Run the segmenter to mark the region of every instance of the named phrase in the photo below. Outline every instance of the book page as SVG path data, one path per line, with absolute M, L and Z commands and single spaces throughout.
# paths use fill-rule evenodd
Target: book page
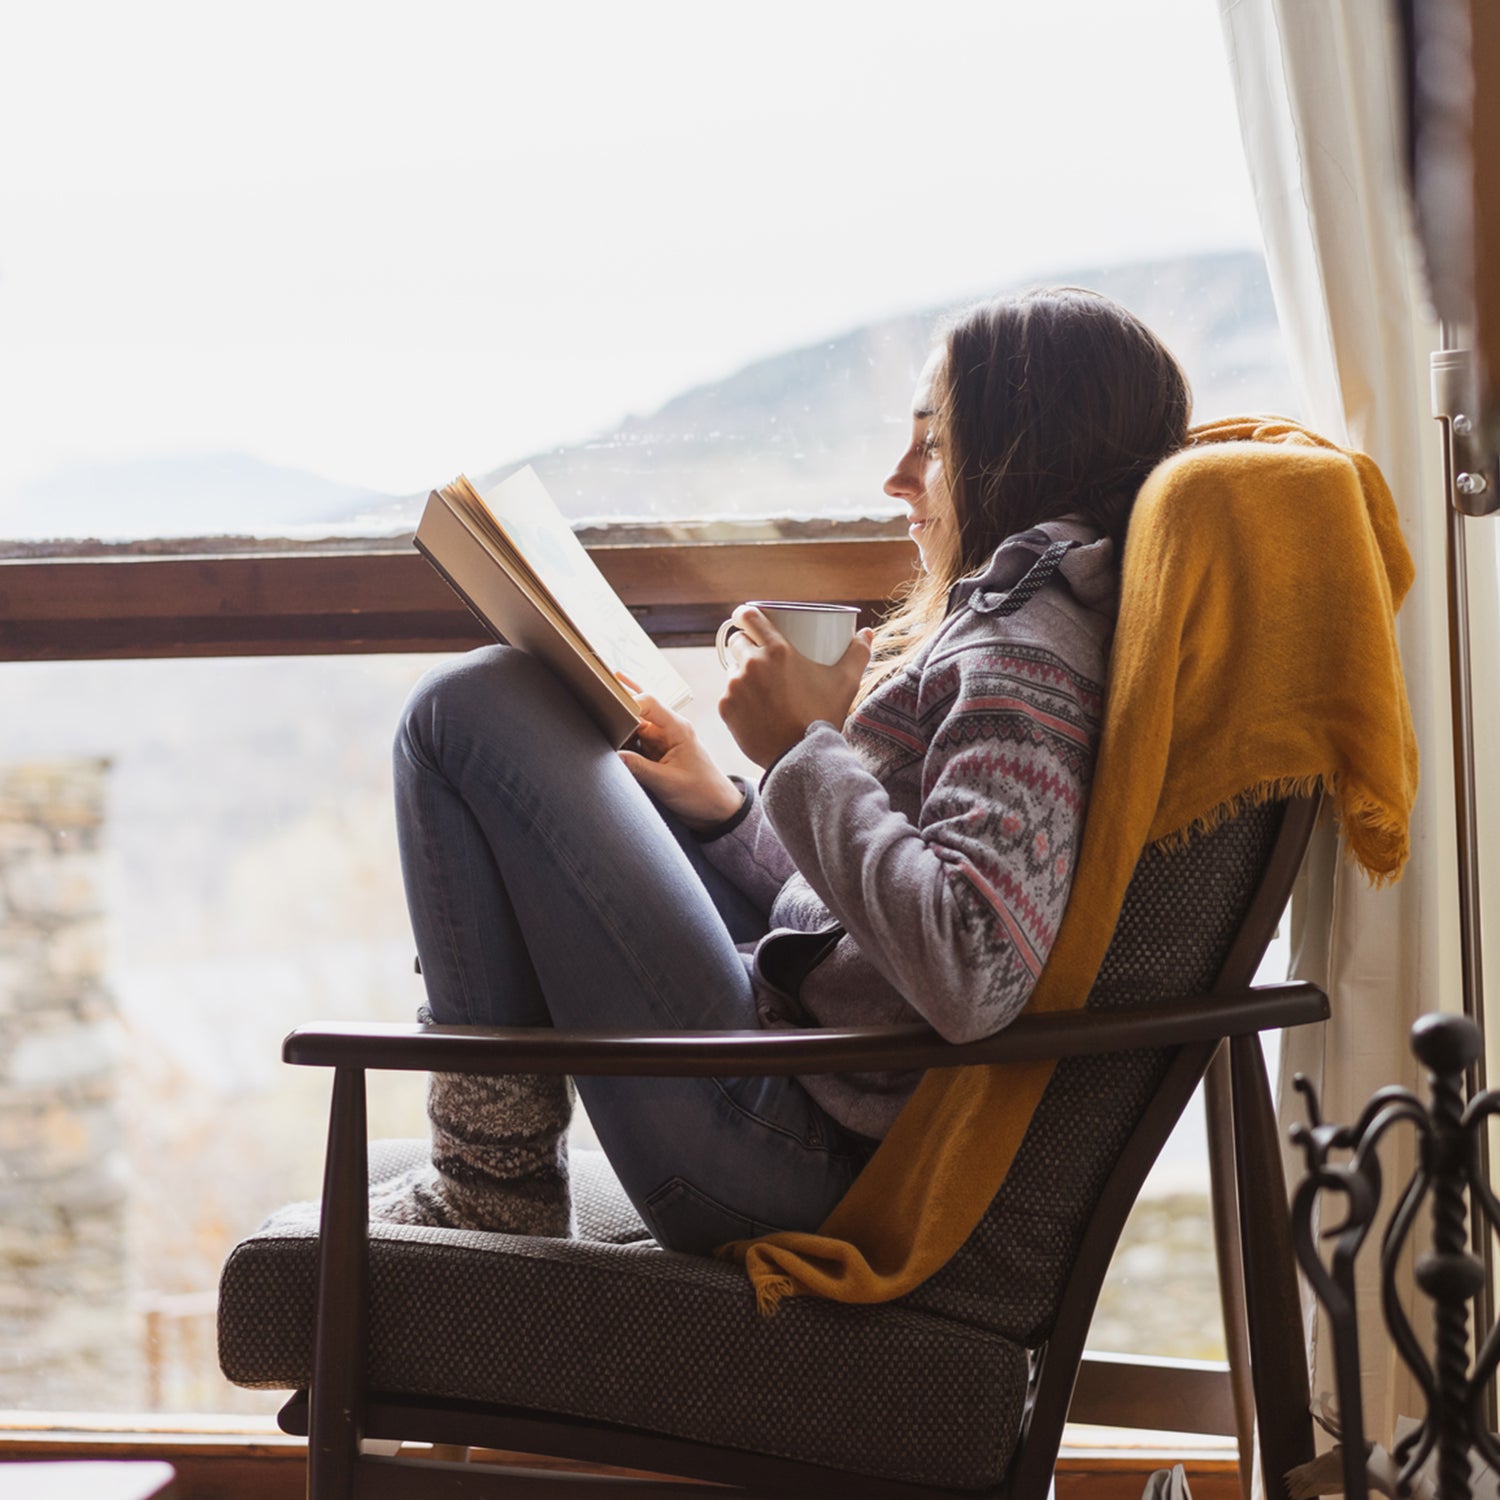
M 600 659 L 576 631 L 526 568 L 516 560 L 511 547 L 471 489 L 454 484 L 431 494 L 413 539 L 416 546 L 489 631 L 547 664 L 571 689 L 613 744 L 620 747 L 634 735 L 637 721 L 637 700 L 606 671 Z
M 483 503 L 512 550 L 555 601 L 579 635 L 585 639 L 611 674 L 623 673 L 650 695 L 675 709 L 692 697 L 690 689 L 609 585 L 551 499 L 532 467 L 526 466 L 483 497 Z
M 464 476 L 436 492 L 522 596 L 575 653 L 588 662 L 623 701 L 630 701 L 630 694 L 618 686 L 591 644 L 585 639 L 501 527 L 487 505 Z M 499 618 L 488 622 L 504 636 L 507 624 L 514 630 L 514 622 L 507 622 L 502 611 Z M 420 547 L 426 525 L 426 515 L 415 539 Z

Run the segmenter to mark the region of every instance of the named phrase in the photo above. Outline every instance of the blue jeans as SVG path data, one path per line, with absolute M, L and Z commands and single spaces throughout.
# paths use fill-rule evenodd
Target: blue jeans
M 763 933 L 766 919 L 706 862 L 694 840 L 654 805 L 571 695 L 546 669 L 521 652 L 498 646 L 473 651 L 426 674 L 408 700 L 395 743 L 395 788 L 403 875 L 430 1011 L 441 1024 L 529 1025 L 602 1030 L 740 1029 L 757 1026 L 746 956 L 735 946 Z M 869 1155 L 870 1144 L 830 1119 L 795 1079 L 581 1078 L 577 1087 L 618 1177 L 655 1237 L 670 1248 L 703 1252 L 728 1240 L 780 1229 L 815 1229 L 844 1193 Z

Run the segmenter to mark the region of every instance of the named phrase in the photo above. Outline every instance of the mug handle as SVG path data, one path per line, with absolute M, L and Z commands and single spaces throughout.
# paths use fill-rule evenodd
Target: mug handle
M 726 671 L 731 669 L 732 664 L 727 655 L 726 646 L 731 633 L 739 629 L 732 619 L 725 619 L 718 629 L 715 640 L 715 649 L 721 665 Z

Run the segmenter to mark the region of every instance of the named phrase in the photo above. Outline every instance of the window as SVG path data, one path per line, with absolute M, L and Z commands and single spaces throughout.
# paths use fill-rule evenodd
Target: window
M 1036 278 L 1084 278 L 1124 297 L 1177 344 L 1209 410 L 1255 405 L 1276 393 L 1279 361 L 1255 256 L 1256 233 L 1212 16 L 1187 0 L 1121 8 L 1093 0 L 1034 7 L 940 4 L 758 5 L 753 25 L 718 8 L 661 0 L 633 8 L 578 1 L 539 8 L 442 5 L 422 18 L 192 7 L 37 9 L 13 24 L 0 91 L 0 138 L 27 144 L 0 159 L 6 278 L 0 285 L 0 398 L 9 419 L 0 469 L 0 539 L 380 535 L 409 529 L 417 498 L 460 468 L 479 479 L 532 457 L 578 519 L 891 514 L 878 485 L 937 311 Z
M 0 60 L 0 138 L 28 144 L 0 158 L 0 406 L 0 557 L 111 555 L 55 588 L 33 571 L 0 629 L 7 714 L 0 728 L 0 1038 L 7 1052 L 2 1196 L 25 1209 L 0 1242 L 19 1291 L 0 1368 L 0 1406 L 269 1410 L 274 1398 L 230 1392 L 215 1376 L 208 1313 L 224 1247 L 277 1200 L 314 1191 L 326 1081 L 276 1063 L 280 1033 L 313 1015 L 409 1016 L 416 999 L 383 786 L 390 725 L 420 656 L 221 660 L 244 653 L 433 645 L 382 548 L 402 548 L 426 489 L 462 468 L 481 481 L 529 459 L 593 541 L 896 535 L 880 482 L 900 443 L 913 377 L 943 308 L 1038 279 L 1083 281 L 1120 297 L 1170 340 L 1194 378 L 1201 416 L 1291 404 L 1212 14 L 1194 0 L 1059 0 L 1031 7 L 962 3 L 795 6 L 772 0 L 746 13 L 685 3 L 444 6 L 415 15 L 174 6 L 27 12 Z M 225 612 L 226 573 L 185 563 L 197 593 L 131 559 L 136 552 L 253 552 Z M 373 635 L 265 626 L 331 591 Z M 391 1080 L 372 1106 L 377 1130 L 420 1131 L 420 1093 Z M 41 657 L 204 654 L 213 660 L 44 661 Z M 308 584 L 306 552 L 333 559 Z

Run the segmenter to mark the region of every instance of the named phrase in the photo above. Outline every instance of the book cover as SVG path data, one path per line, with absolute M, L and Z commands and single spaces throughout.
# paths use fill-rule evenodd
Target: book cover
M 659 700 L 676 709 L 690 698 L 690 690 L 600 573 L 529 465 L 482 497 L 463 476 L 431 494 L 415 536 L 416 545 L 488 629 L 507 642 L 541 659 L 568 684 L 616 746 L 633 735 L 637 719 L 633 696 L 615 678 L 621 672 Z

